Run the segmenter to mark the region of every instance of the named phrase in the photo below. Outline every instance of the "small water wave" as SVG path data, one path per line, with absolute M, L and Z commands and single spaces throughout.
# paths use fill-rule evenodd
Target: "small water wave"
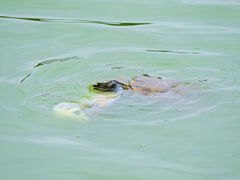
M 72 60 L 76 60 L 81 58 L 77 56 L 71 56 L 73 57 L 58 58 L 46 60 L 40 62 L 33 66 L 33 68 L 37 68 L 37 67 L 53 63 L 62 62 Z M 20 83 L 22 83 L 28 78 L 32 75 L 33 72 L 32 72 L 28 74 L 24 77 L 24 78 L 20 80 Z
M 60 58 L 52 59 L 44 61 L 41 62 L 34 66 L 34 68 L 48 64 L 55 63 L 56 62 L 60 62 L 72 60 L 78 59 L 81 57 L 75 56 L 71 56 L 73 57 Z
M 51 144 L 62 145 L 81 145 L 82 143 L 75 141 L 74 141 L 67 139 L 63 138 L 51 137 L 47 137 L 45 138 L 30 138 L 26 139 L 26 141 L 34 143 L 46 144 L 50 144 L 53 145 Z
M 62 19 L 46 18 L 42 18 L 28 17 L 24 17 L 6 16 L 0 16 L 0 18 L 9 19 L 24 20 L 29 21 L 46 22 L 52 22 L 69 23 L 83 23 L 98 24 L 110 26 L 131 26 L 144 25 L 148 25 L 153 23 L 145 22 L 139 22 L 141 23 L 133 22 L 109 22 L 105 21 L 91 20 L 87 20 L 69 19 Z
M 122 154 L 127 153 L 122 150 L 114 149 L 115 148 L 104 147 L 100 144 L 81 138 L 79 137 L 81 136 L 76 136 L 73 138 L 74 136 L 68 137 L 64 136 L 52 136 L 32 135 L 31 137 L 11 136 L 0 136 L 0 141 L 5 141 L 17 143 L 28 143 L 32 144 L 45 145 L 55 147 L 62 147 L 74 149 L 80 149 L 84 151 L 92 152 L 97 153 L 111 153 Z
M 109 48 L 105 50 L 102 50 L 102 52 L 105 51 L 112 51 L 121 52 L 119 51 L 126 52 L 141 52 L 158 53 L 174 54 L 183 55 L 194 55 L 215 56 L 222 56 L 223 54 L 218 52 L 208 51 L 199 50 L 199 48 L 194 48 L 194 50 L 184 49 L 173 49 L 175 50 L 167 49 L 149 49 L 133 47 L 126 47 L 122 48 Z
M 148 49 L 145 51 L 149 52 L 164 53 L 170 53 L 185 54 L 200 54 L 200 52 L 192 51 L 181 51 L 167 50 L 161 50 L 163 49 L 159 50 Z
M 28 73 L 30 74 L 27 74 L 24 78 L 20 80 L 20 83 L 23 83 L 26 79 L 32 75 L 32 73 Z
M 199 115 L 213 110 L 217 108 L 221 103 L 217 103 L 216 105 L 212 105 L 201 109 L 197 110 L 194 112 L 192 112 L 190 113 L 179 117 L 173 118 L 168 119 L 168 121 L 171 121 L 184 120 L 195 117 L 199 116 Z
M 66 98 L 66 97 L 55 94 L 47 93 L 43 93 L 45 94 L 36 95 L 31 97 L 24 101 L 24 103 L 28 103 L 34 100 L 35 99 L 44 99 L 46 102 L 46 100 L 55 99 L 65 100 L 65 101 L 70 99 L 68 98 Z M 74 101 L 73 99 L 71 102 Z
M 179 54 L 186 55 L 209 55 L 207 56 L 211 55 L 218 56 L 222 55 L 222 54 L 218 52 L 202 51 L 201 51 L 197 50 L 197 49 L 199 48 L 195 48 L 196 50 L 198 51 L 184 50 L 175 50 L 159 49 L 147 49 L 143 50 L 143 51 L 155 53 L 168 53 L 177 54 L 181 55 Z

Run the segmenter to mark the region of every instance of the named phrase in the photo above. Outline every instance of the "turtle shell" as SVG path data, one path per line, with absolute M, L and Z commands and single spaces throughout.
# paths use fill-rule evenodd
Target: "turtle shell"
M 164 79 L 160 77 L 154 77 L 146 75 L 142 75 L 144 76 L 138 76 L 131 79 L 129 85 L 132 90 L 143 94 L 158 93 L 165 93 L 174 88 L 178 85 L 177 84 L 175 81 L 168 79 Z

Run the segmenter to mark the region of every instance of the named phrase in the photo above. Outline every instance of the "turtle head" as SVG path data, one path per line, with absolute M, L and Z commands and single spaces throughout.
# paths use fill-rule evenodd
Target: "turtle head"
M 92 85 L 92 87 L 94 90 L 98 90 L 104 92 L 120 92 L 118 91 L 129 89 L 129 86 L 123 83 L 119 82 L 115 80 L 110 80 L 112 81 L 102 82 L 97 82 L 97 83 Z

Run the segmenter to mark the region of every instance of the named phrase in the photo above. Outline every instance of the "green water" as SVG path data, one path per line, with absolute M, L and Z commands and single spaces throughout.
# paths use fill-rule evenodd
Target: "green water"
M 150 0 L 146 1 L 128 0 L 117 1 L 111 0 L 66 1 L 60 0 L 45 1 L 41 0 L 28 1 L 18 0 L 11 1 L 1 0 L 0 5 L 0 141 L 0 180 L 49 179 L 53 180 L 98 179 L 105 179 L 153 180 L 157 179 L 198 180 L 236 180 L 240 179 L 240 76 L 240 2 L 236 0 L 172 0 Z M 175 98 L 165 97 L 159 101 L 144 98 L 138 95 L 124 95 L 116 102 L 92 118 L 87 124 L 68 118 L 57 118 L 53 113 L 53 107 L 60 102 L 78 100 L 88 94 L 88 85 L 98 81 L 114 79 L 123 80 L 144 73 L 156 76 L 169 77 L 194 84 L 194 93 L 184 98 Z

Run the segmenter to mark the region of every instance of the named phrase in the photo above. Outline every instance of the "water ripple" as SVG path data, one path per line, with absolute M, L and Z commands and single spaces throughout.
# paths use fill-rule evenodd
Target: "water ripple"
M 34 68 L 45 65 L 58 62 L 62 62 L 66 61 L 79 59 L 81 57 L 76 56 L 72 56 L 72 57 L 59 58 L 46 60 L 39 63 L 32 67 Z M 28 78 L 32 75 L 32 71 L 31 73 L 27 74 L 24 78 L 20 80 L 20 83 L 22 83 Z
M 43 61 L 34 66 L 34 68 L 44 65 L 52 63 L 66 61 L 75 59 L 79 59 L 79 57 L 75 56 L 71 56 L 73 57 L 60 58 L 52 59 L 44 61 Z
M 23 20 L 29 21 L 46 22 L 53 22 L 70 23 L 86 23 L 99 24 L 111 26 L 129 26 L 146 25 L 151 24 L 153 23 L 144 22 L 140 23 L 132 22 L 110 22 L 94 20 L 87 20 L 69 19 L 63 19 L 45 18 L 40 18 L 28 17 L 24 17 L 6 16 L 0 16 L 0 18 L 10 19 Z
M 150 52 L 165 53 L 170 53 L 185 54 L 200 54 L 200 52 L 192 51 L 187 51 L 189 52 L 185 51 L 180 51 L 166 50 L 150 50 L 150 49 L 145 51 Z

